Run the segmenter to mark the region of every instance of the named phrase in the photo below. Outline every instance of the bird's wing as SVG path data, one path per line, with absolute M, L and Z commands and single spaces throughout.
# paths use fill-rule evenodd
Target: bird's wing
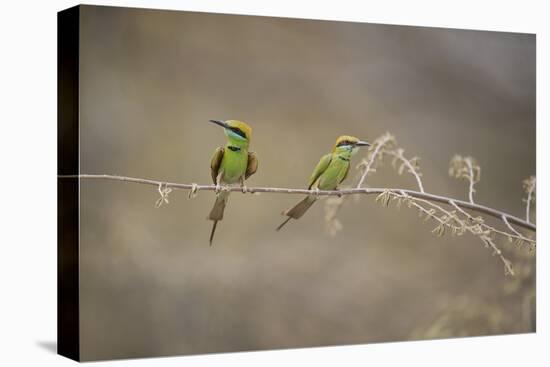
M 219 171 L 224 154 L 224 147 L 218 147 L 215 151 L 212 157 L 210 166 L 211 168 L 211 174 L 214 184 L 217 184 L 217 178 Z
M 349 163 L 346 169 L 345 173 L 341 181 L 340 182 L 340 183 L 344 181 L 347 177 L 350 170 L 351 163 L 350 165 Z
M 309 190 L 321 175 L 328 167 L 332 159 L 332 154 L 329 153 L 322 157 L 317 165 L 314 170 L 310 178 L 308 186 Z
M 258 165 L 258 160 L 256 154 L 253 152 L 248 152 L 248 159 L 247 168 L 245 174 L 245 179 L 247 179 L 257 171 Z

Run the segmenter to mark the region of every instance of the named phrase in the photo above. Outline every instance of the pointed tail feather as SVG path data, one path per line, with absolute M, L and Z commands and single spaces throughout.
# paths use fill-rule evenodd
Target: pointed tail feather
M 282 213 L 288 217 L 282 224 L 278 226 L 276 230 L 278 231 L 291 219 L 297 219 L 301 218 L 304 214 L 313 204 L 317 199 L 317 197 L 309 195 L 311 196 L 307 196 L 293 207 Z
M 313 204 L 317 199 L 317 197 L 313 196 L 309 195 L 311 196 L 306 196 L 303 200 L 298 203 L 293 207 L 285 211 L 284 214 L 294 219 L 298 219 L 305 214 L 305 213 Z
M 293 218 L 291 217 L 287 217 L 287 219 L 279 225 L 276 229 L 276 231 L 278 231 L 287 223 Z
M 223 216 L 226 204 L 228 199 L 229 193 L 230 192 L 224 191 L 221 192 L 216 195 L 216 200 L 212 209 L 208 217 L 208 219 L 215 221 L 219 221 L 223 219 Z
M 209 245 L 212 246 L 212 243 L 214 235 L 218 221 L 214 221 L 213 224 L 209 240 Z
M 216 200 L 212 209 L 207 219 L 214 221 L 209 241 L 211 247 L 216 228 L 217 222 L 222 220 L 226 204 L 229 196 L 229 192 L 225 191 L 219 192 L 216 197 Z

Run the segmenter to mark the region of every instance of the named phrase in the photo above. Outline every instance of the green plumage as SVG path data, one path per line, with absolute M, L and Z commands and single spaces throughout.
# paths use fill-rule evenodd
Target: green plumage
M 357 151 L 359 146 L 367 145 L 368 143 L 360 141 L 356 138 L 348 136 L 340 136 L 337 140 L 332 152 L 323 156 L 315 168 L 309 180 L 308 189 L 329 190 L 336 190 L 341 182 L 347 177 L 350 167 L 350 162 L 352 157 Z M 300 219 L 305 213 L 319 198 L 315 195 L 308 195 L 296 205 L 282 213 L 289 217 L 276 229 L 279 230 L 291 219 Z
M 235 120 L 221 121 L 210 120 L 213 122 L 224 127 L 226 135 L 228 139 L 226 146 L 217 148 L 214 153 L 211 160 L 211 174 L 213 181 L 218 187 L 239 183 L 243 186 L 246 179 L 256 172 L 258 164 L 256 156 L 253 152 L 248 151 L 249 143 L 251 136 L 251 128 L 243 122 Z M 224 212 L 229 196 L 229 192 L 221 190 L 216 195 L 216 200 L 212 209 L 207 219 L 214 221 L 209 241 L 211 246 L 218 221 L 223 219 Z

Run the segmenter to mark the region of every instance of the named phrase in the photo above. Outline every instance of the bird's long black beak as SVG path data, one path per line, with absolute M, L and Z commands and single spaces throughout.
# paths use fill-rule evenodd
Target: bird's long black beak
M 371 144 L 365 141 L 359 141 L 355 144 L 358 146 L 370 146 Z
M 217 120 L 209 120 L 209 122 L 216 124 L 224 128 L 227 128 L 228 126 L 226 122 L 225 121 Z

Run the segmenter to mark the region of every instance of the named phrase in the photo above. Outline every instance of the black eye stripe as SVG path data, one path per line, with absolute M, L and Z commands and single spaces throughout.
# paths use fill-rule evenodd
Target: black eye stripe
M 236 127 L 230 127 L 230 130 L 242 137 L 246 139 L 246 136 L 244 132 L 240 129 Z
M 346 140 L 344 141 L 342 141 L 337 144 L 337 146 L 350 145 L 354 145 L 354 143 Z

